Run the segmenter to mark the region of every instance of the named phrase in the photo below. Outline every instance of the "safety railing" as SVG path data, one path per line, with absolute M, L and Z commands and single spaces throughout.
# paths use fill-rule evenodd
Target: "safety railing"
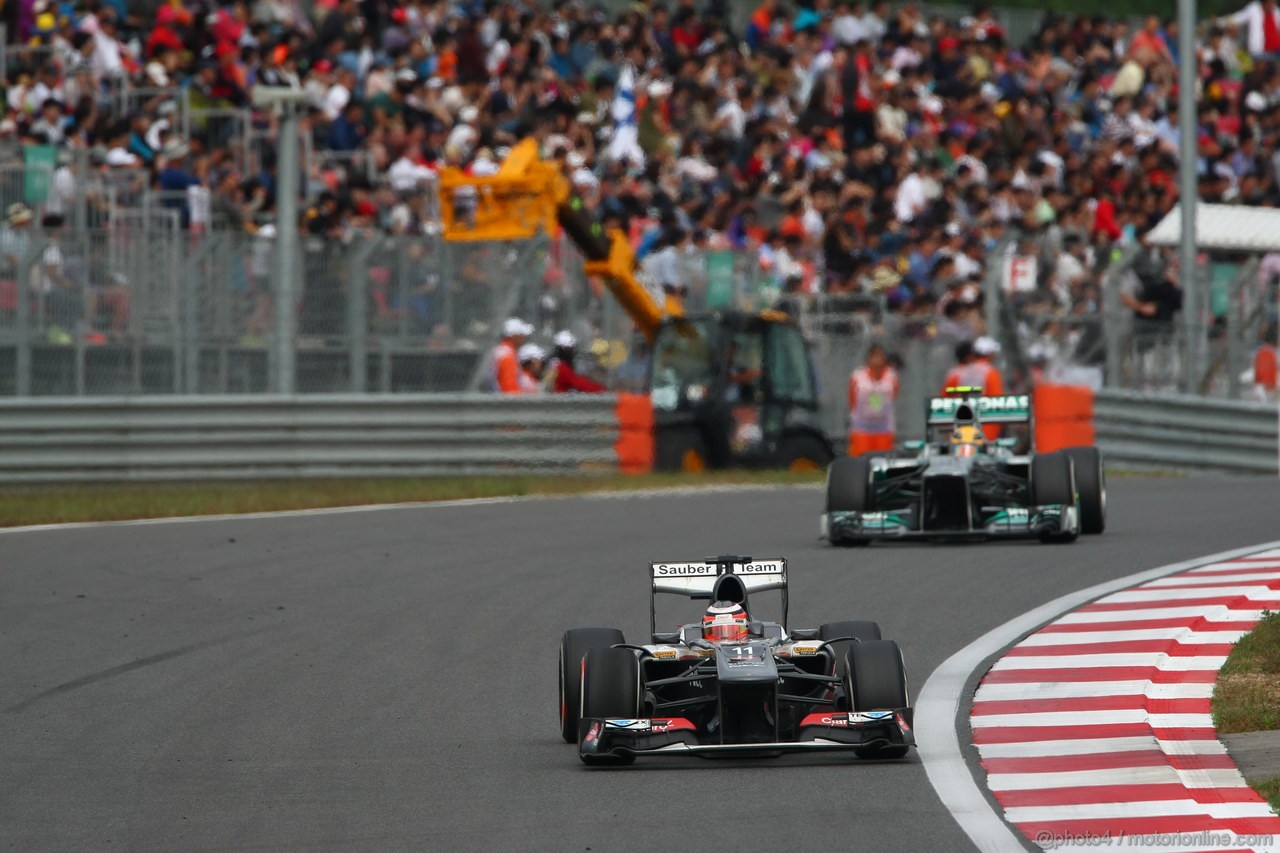
M 475 475 L 547 473 L 595 474 L 638 469 L 623 440 L 645 413 L 635 411 L 633 397 L 606 395 L 524 397 L 475 394 L 412 395 L 237 396 L 31 399 L 0 401 L 0 483 L 308 477 Z
M 1108 464 L 1130 469 L 1183 472 L 1276 475 L 1279 462 L 1277 405 L 1270 403 L 1252 403 L 1173 394 L 1148 394 L 1107 389 L 1097 393 L 1094 402 L 1095 430 L 1098 444 Z

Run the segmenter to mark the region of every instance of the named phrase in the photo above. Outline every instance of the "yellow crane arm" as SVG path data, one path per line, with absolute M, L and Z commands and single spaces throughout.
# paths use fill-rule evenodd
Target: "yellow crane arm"
M 478 177 L 451 166 L 440 171 L 439 182 L 444 239 L 451 241 L 475 241 L 529 239 L 540 230 L 553 235 L 558 224 L 585 257 L 584 272 L 601 277 L 614 297 L 651 342 L 662 320 L 663 312 L 635 276 L 635 258 L 628 239 L 620 230 L 612 229 L 606 236 L 572 195 L 569 180 L 556 164 L 540 160 L 536 139 L 526 139 L 514 146 L 495 175 Z

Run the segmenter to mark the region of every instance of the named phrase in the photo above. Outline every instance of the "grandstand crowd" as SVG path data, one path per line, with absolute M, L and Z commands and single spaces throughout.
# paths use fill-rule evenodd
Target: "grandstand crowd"
M 926 16 L 914 1 L 761 0 L 738 27 L 728 0 L 645 0 L 631 4 L 415 0 L 166 0 L 155 5 L 117 0 L 40 0 L 4 5 L 10 43 L 33 49 L 9 55 L 0 155 L 11 160 L 21 145 L 55 145 L 65 168 L 79 149 L 95 171 L 141 173 L 154 189 L 189 194 L 183 222 L 193 228 L 215 221 L 251 230 L 273 219 L 275 181 L 270 116 L 258 114 L 260 156 L 246 159 L 235 150 L 246 141 L 195 126 L 184 139 L 171 87 L 186 87 L 192 107 L 245 107 L 255 84 L 297 87 L 311 96 L 304 123 L 314 153 L 304 230 L 339 239 L 370 226 L 398 234 L 429 234 L 437 230 L 434 175 L 447 164 L 490 175 L 513 142 L 534 135 L 546 156 L 561 162 L 589 208 L 633 234 L 654 290 L 691 285 L 688 260 L 708 248 L 747 251 L 786 303 L 809 294 L 876 294 L 901 313 L 940 320 L 911 327 L 963 338 L 982 334 L 979 279 L 995 247 L 1016 230 L 1025 238 L 1016 251 L 1037 258 L 1034 299 L 1063 314 L 1097 311 L 1099 271 L 1172 209 L 1178 190 L 1177 64 L 1195 60 L 1198 81 L 1196 161 L 1202 200 L 1272 206 L 1280 199 L 1280 14 L 1273 0 L 1254 0 L 1232 17 L 1204 23 L 1196 58 L 1179 56 L 1175 20 L 1048 15 L 1032 38 L 1015 44 L 992 8 L 981 4 L 957 20 Z M 1128 309 L 1153 323 L 1171 322 L 1180 305 L 1177 269 L 1154 253 L 1122 295 Z M 6 234 L 30 222 L 31 210 L 12 208 Z M 73 190 L 56 179 L 49 207 L 57 222 L 59 194 Z

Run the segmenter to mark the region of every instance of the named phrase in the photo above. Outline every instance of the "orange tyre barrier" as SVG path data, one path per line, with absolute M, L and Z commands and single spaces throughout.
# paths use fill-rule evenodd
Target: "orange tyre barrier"
M 1095 444 L 1094 415 L 1094 391 L 1086 386 L 1054 385 L 1036 385 L 1033 395 L 1035 446 L 1037 452 L 1044 453 L 1071 447 L 1090 446 Z
M 618 426 L 618 439 L 615 446 L 619 469 L 622 473 L 631 474 L 649 473 L 653 470 L 655 453 L 654 438 L 654 422 L 652 404 L 648 395 L 636 394 L 619 394 L 615 410 Z

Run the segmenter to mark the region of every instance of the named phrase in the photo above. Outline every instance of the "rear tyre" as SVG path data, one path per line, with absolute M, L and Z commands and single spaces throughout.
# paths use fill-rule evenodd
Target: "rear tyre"
M 1106 522 L 1106 491 L 1101 454 L 1095 446 L 1070 448 L 1065 451 L 1072 459 L 1078 492 L 1081 521 L 1081 531 L 1088 535 L 1104 533 Z
M 826 512 L 858 511 L 863 512 L 872 510 L 871 469 L 869 461 L 864 457 L 846 457 L 836 458 L 827 468 Z M 832 545 L 844 547 L 869 545 L 869 539 L 834 538 L 830 539 Z
M 1052 453 L 1036 455 L 1032 460 L 1031 471 L 1031 488 L 1033 502 L 1039 505 L 1048 504 L 1077 505 L 1077 491 L 1072 458 L 1061 450 Z M 1078 531 L 1047 534 L 1041 536 L 1041 541 L 1055 543 L 1069 543 L 1075 541 L 1078 536 Z
M 628 649 L 596 648 L 588 651 L 581 663 L 581 717 L 586 718 L 616 718 L 635 719 L 641 716 L 640 704 L 643 693 L 639 663 L 635 653 Z M 585 764 L 602 766 L 631 764 L 635 755 L 607 755 L 603 756 L 580 756 Z
M 570 629 L 562 637 L 559 653 L 559 710 L 561 733 L 565 742 L 574 743 L 578 742 L 578 722 L 580 717 L 581 683 L 581 666 L 583 658 L 590 650 L 599 648 L 607 649 L 614 645 L 625 642 L 623 633 L 617 629 L 605 628 Z
M 846 653 L 844 681 L 846 694 L 850 697 L 850 708 L 854 711 L 895 710 L 909 706 L 905 669 L 898 644 L 891 640 L 868 640 L 851 645 Z M 890 759 L 900 758 L 908 754 L 908 745 L 892 745 L 859 747 L 854 751 L 861 758 Z
M 700 431 L 694 427 L 672 427 L 659 429 L 656 434 L 655 461 L 655 468 L 662 472 L 700 472 L 709 468 L 709 455 L 706 442 Z
M 826 442 L 809 433 L 795 433 L 784 438 L 777 456 L 778 466 L 790 471 L 821 471 L 833 461 L 833 454 Z

